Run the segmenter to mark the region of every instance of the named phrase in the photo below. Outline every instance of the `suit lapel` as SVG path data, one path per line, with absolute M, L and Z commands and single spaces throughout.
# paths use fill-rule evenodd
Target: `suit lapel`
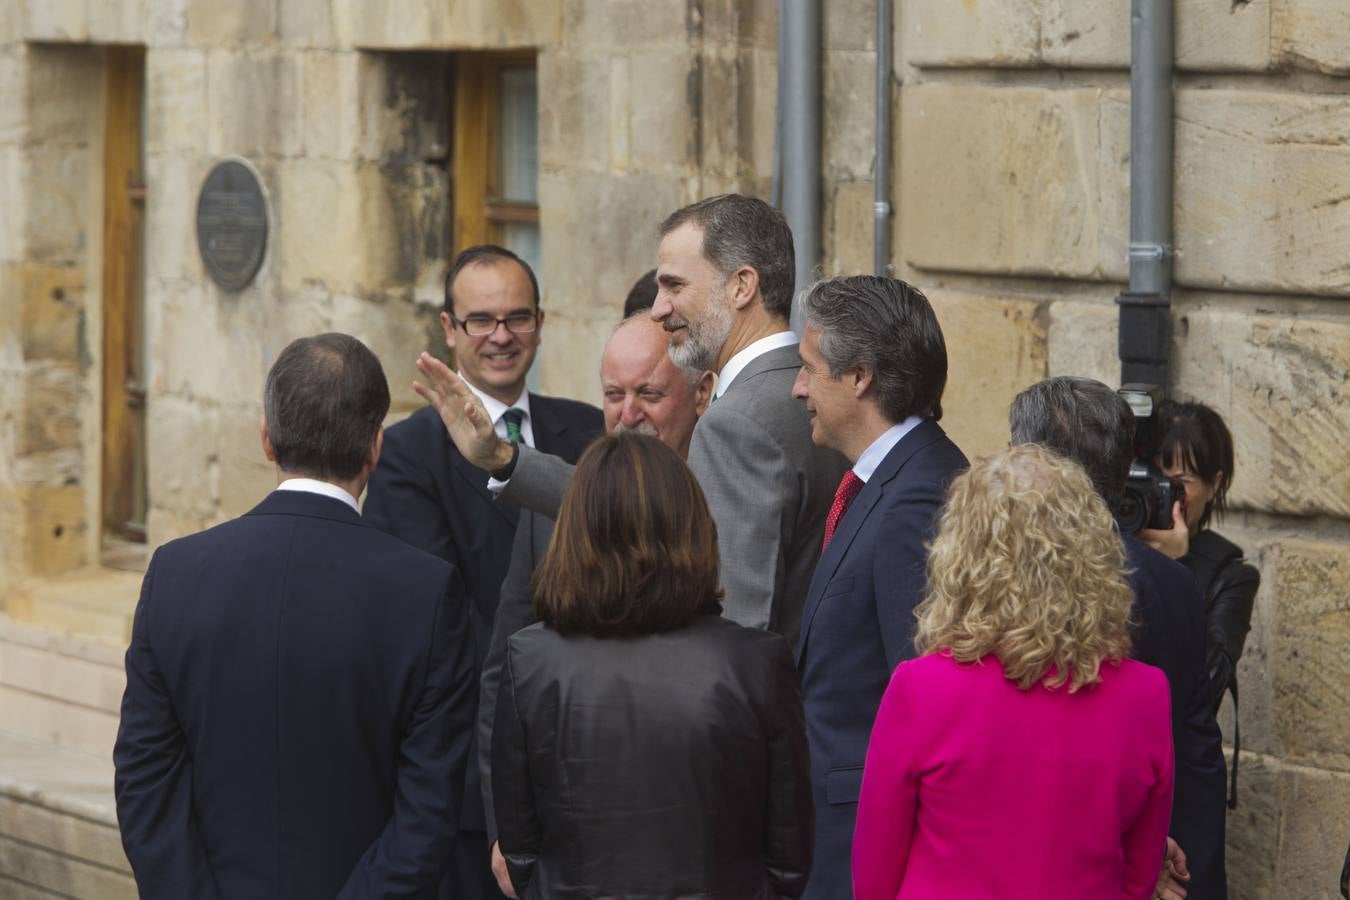
M 826 587 L 833 578 L 846 555 L 851 544 L 889 483 L 897 477 L 905 463 L 917 452 L 942 437 L 943 433 L 939 425 L 931 419 L 924 419 L 899 441 L 883 460 L 846 512 L 829 544 L 824 551 L 813 575 L 808 594 L 798 646 L 797 658 L 800 663 L 812 622 L 818 610 Z
M 798 650 L 798 660 L 800 660 L 812 622 L 819 607 L 825 588 L 833 578 L 853 541 L 883 492 L 883 481 L 873 476 L 849 506 L 819 560 L 810 585 L 800 635 Z
M 547 402 L 547 398 L 530 393 L 530 407 L 531 423 L 536 449 L 546 453 L 562 456 L 572 449 L 573 437 L 566 421 L 559 415 L 553 405 Z

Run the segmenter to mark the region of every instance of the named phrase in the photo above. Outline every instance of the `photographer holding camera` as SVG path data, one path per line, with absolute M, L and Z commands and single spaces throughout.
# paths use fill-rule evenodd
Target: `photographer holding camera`
M 1207 615 L 1207 647 L 1206 668 L 1212 705 L 1216 711 L 1225 691 L 1232 691 L 1236 710 L 1236 667 L 1249 632 L 1255 597 L 1261 580 L 1258 570 L 1246 562 L 1242 549 L 1208 527 L 1213 516 L 1223 517 L 1234 470 L 1234 454 L 1232 436 L 1219 414 L 1204 404 L 1165 402 L 1158 411 L 1163 431 L 1156 463 L 1165 475 L 1179 482 L 1185 494 L 1173 504 L 1171 529 L 1143 529 L 1138 538 L 1185 566 L 1195 576 L 1205 600 Z
M 1173 879 L 1163 878 L 1156 896 L 1187 897 L 1191 900 L 1221 900 L 1227 896 L 1224 866 L 1224 761 L 1221 741 L 1202 668 L 1205 643 L 1204 605 L 1193 577 L 1182 566 L 1133 536 L 1129 522 L 1120 522 L 1134 596 L 1131 657 L 1164 670 L 1170 684 L 1176 773 L 1170 835 L 1182 849 L 1190 876 L 1182 891 Z M 1038 443 L 1081 464 L 1119 521 L 1134 501 L 1126 502 L 1127 493 L 1155 512 L 1166 478 L 1157 473 L 1137 474 L 1135 428 L 1150 429 L 1152 407 L 1092 379 L 1060 376 L 1030 386 L 1013 400 L 1009 413 L 1013 444 Z M 1161 509 L 1166 512 L 1173 503 L 1169 493 Z M 1153 479 L 1153 489 L 1142 483 L 1144 477 Z M 1137 424 L 1136 412 L 1145 414 Z M 1147 515 L 1141 525 L 1156 517 Z

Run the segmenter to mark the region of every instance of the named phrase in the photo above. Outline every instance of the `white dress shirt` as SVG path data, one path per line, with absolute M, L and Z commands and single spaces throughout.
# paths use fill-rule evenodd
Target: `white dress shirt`
M 277 486 L 276 491 L 295 491 L 312 493 L 322 495 L 343 502 L 353 510 L 359 513 L 357 499 L 344 489 L 332 483 L 309 478 L 302 478 L 298 477 L 285 479 Z
M 464 383 L 469 389 L 483 404 L 494 425 L 494 429 L 501 440 L 508 441 L 507 427 L 503 417 L 507 409 L 514 408 L 520 410 L 524 415 L 520 428 L 522 441 L 526 446 L 535 447 L 528 391 L 523 391 L 513 404 L 505 404 L 480 390 L 465 378 Z
M 795 346 L 799 343 L 799 338 L 793 331 L 782 331 L 757 340 L 734 355 L 717 374 L 714 399 L 719 398 L 749 364 L 759 357 L 771 351 L 782 347 Z
M 906 434 L 923 421 L 923 417 L 912 415 L 901 422 L 891 427 L 876 439 L 861 455 L 853 467 L 854 474 L 865 483 L 869 480 L 884 459 Z

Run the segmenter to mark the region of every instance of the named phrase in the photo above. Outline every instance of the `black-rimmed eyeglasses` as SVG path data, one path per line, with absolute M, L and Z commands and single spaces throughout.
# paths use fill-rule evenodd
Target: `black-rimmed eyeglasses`
M 450 314 L 450 319 L 470 336 L 485 336 L 494 333 L 499 325 L 504 324 L 510 333 L 519 335 L 532 333 L 536 330 L 538 322 L 538 314 L 533 312 L 519 312 L 500 318 L 479 314 L 472 314 L 461 320 Z

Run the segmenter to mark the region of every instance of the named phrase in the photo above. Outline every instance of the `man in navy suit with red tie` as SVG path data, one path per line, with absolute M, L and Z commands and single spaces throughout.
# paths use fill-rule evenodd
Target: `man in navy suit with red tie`
M 851 897 L 850 848 L 865 757 L 873 720 L 891 674 L 900 661 L 913 657 L 914 609 L 925 594 L 926 549 L 950 479 L 968 465 L 965 457 L 938 425 L 947 372 L 945 342 L 933 311 L 924 295 L 904 282 L 870 275 L 820 281 L 807 293 L 802 305 L 806 325 L 800 348 L 802 367 L 792 391 L 812 412 L 812 442 L 841 451 L 853 466 L 843 476 L 827 519 L 823 550 L 807 596 L 798 648 L 817 817 L 814 865 L 804 896 L 810 900 L 844 900 Z

